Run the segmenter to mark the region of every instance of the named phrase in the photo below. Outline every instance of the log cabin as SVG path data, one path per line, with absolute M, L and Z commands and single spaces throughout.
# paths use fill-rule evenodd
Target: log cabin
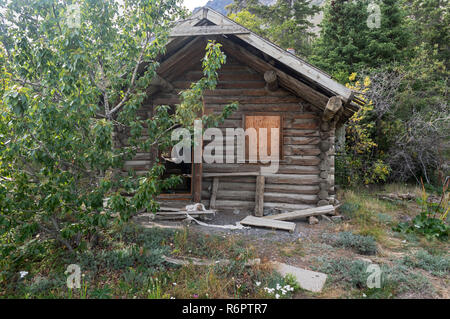
M 360 103 L 351 90 L 335 81 L 327 74 L 293 54 L 279 47 L 219 13 L 206 7 L 199 10 L 187 19 L 178 22 L 171 32 L 164 56 L 160 57 L 157 75 L 149 87 L 147 100 L 139 111 L 140 116 L 151 117 L 153 108 L 158 105 L 174 106 L 180 102 L 178 93 L 202 77 L 201 61 L 205 53 L 205 48 L 208 40 L 215 40 L 222 44 L 222 49 L 227 57 L 226 62 L 219 71 L 219 81 L 216 89 L 205 93 L 204 113 L 219 113 L 226 104 L 236 100 L 240 106 L 219 128 L 225 132 L 226 128 L 256 129 L 276 126 L 279 130 L 280 141 L 279 146 L 280 155 L 278 172 L 262 175 L 260 169 L 261 163 L 240 162 L 230 163 L 210 163 L 176 164 L 169 161 L 165 162 L 166 174 L 181 174 L 184 182 L 166 194 L 161 194 L 158 199 L 165 202 L 170 201 L 172 205 L 199 202 L 219 211 L 237 209 L 253 213 L 257 216 L 262 216 L 265 209 L 275 209 L 288 211 L 326 205 L 334 202 L 334 146 L 335 130 L 357 111 Z M 157 152 L 138 153 L 135 158 L 125 163 L 124 170 L 131 170 L 140 175 L 150 168 L 156 156 L 162 156 Z

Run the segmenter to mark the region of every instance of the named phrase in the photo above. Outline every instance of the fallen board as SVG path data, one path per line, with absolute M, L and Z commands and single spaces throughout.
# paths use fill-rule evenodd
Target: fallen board
M 240 220 L 240 224 L 249 226 L 262 227 L 274 229 L 278 229 L 285 230 L 292 232 L 295 230 L 295 223 L 281 221 L 275 220 L 271 220 L 259 217 L 251 216 L 246 216 L 241 222 Z
M 283 263 L 277 262 L 272 263 L 274 269 L 284 277 L 288 274 L 293 275 L 296 279 L 301 288 L 314 292 L 320 292 L 325 284 L 327 278 L 327 274 L 312 271 L 292 266 Z
M 191 215 L 214 215 L 216 211 L 214 210 L 196 211 L 190 211 L 180 210 L 178 211 L 160 211 L 156 212 L 156 215 L 186 215 L 186 213 L 190 214 Z
M 263 217 L 264 219 L 271 220 L 276 220 L 280 221 L 289 220 L 294 220 L 299 218 L 328 214 L 334 214 L 335 210 L 333 206 L 332 205 L 328 205 L 326 206 L 316 207 L 314 208 L 310 208 L 302 210 L 298 210 L 290 212 L 273 215 L 271 215 Z

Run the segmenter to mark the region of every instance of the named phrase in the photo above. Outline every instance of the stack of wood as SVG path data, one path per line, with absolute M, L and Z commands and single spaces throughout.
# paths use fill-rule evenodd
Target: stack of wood
M 182 209 L 173 207 L 165 207 L 161 206 L 158 212 L 154 213 L 149 213 L 141 214 L 142 217 L 147 216 L 151 220 L 182 220 L 187 218 L 187 214 L 192 217 L 196 218 L 210 216 L 214 216 L 217 210 L 205 210 L 187 211 L 186 209 Z

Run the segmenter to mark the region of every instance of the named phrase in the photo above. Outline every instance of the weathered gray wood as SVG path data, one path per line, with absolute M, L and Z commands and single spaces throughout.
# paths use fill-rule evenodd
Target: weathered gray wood
M 268 202 L 279 202 L 283 203 L 302 204 L 313 204 L 317 203 L 318 199 L 317 195 L 290 193 L 268 192 L 266 191 L 264 195 L 264 200 Z
M 264 216 L 263 215 L 264 201 L 264 197 L 265 177 L 263 176 L 257 176 L 256 181 L 255 203 L 255 216 L 260 217 Z
M 203 176 L 204 178 L 213 177 L 218 177 L 237 176 L 256 176 L 260 175 L 260 172 L 237 172 L 233 173 L 204 173 Z
M 278 229 L 285 230 L 292 232 L 294 231 L 296 226 L 295 223 L 281 221 L 275 220 L 271 220 L 259 217 L 251 216 L 247 216 L 247 217 L 240 221 L 240 224 L 249 226 L 262 227 L 274 229 Z
M 327 74 L 319 69 L 318 69 L 296 56 L 292 54 L 259 36 L 251 32 L 252 33 L 237 35 L 240 39 L 255 47 L 269 56 L 273 57 L 294 70 L 300 73 L 321 86 L 338 94 L 343 96 L 347 101 L 351 96 L 352 91 L 346 87 L 335 81 Z M 198 19 L 204 18 L 219 26 L 225 27 L 231 25 L 237 25 L 235 22 L 209 8 L 204 8 L 191 16 L 192 20 L 191 25 L 194 25 Z
M 250 31 L 238 25 L 232 26 L 223 26 L 209 25 L 207 26 L 196 26 L 190 27 L 174 28 L 170 33 L 170 37 L 175 37 L 196 36 L 214 35 L 231 34 L 249 34 Z
M 267 192 L 282 194 L 289 194 L 308 195 L 312 195 L 317 194 L 320 190 L 319 185 L 303 185 L 275 184 L 271 184 L 265 183 L 264 191 Z M 223 196 L 223 192 L 232 191 L 239 189 L 240 192 L 244 192 L 255 193 L 256 187 L 255 182 L 235 182 L 225 181 L 224 182 L 222 178 L 219 185 L 219 194 Z M 208 188 L 212 186 L 212 183 L 207 180 L 203 182 L 203 190 L 207 192 L 204 194 L 210 194 Z
M 219 186 L 219 179 L 218 177 L 214 177 L 213 179 L 213 183 L 211 191 L 210 202 L 209 208 L 212 209 L 214 209 L 216 204 L 216 199 Z
M 293 220 L 306 217 L 319 215 L 330 214 L 334 214 L 334 207 L 331 205 L 326 205 L 328 206 L 324 206 L 313 208 L 307 209 L 284 213 L 281 214 L 266 216 L 262 218 L 273 220 Z
M 150 84 L 146 92 L 149 95 L 151 95 L 158 91 L 164 91 L 169 92 L 173 90 L 174 88 L 172 84 L 158 74 L 155 74 L 152 79 Z
M 317 91 L 316 91 L 309 86 L 280 70 L 241 47 L 228 40 L 222 38 L 220 40 L 224 45 L 224 49 L 227 54 L 229 53 L 254 68 L 262 73 L 269 70 L 275 71 L 277 75 L 279 83 L 284 87 L 288 89 L 295 94 L 304 98 L 309 102 L 322 110 L 325 106 L 328 98 L 324 95 Z
M 189 212 L 185 210 L 179 210 L 177 211 L 160 211 L 155 213 L 155 215 L 160 216 L 158 215 L 165 216 L 184 215 L 188 214 L 191 215 L 213 215 L 217 212 L 214 210 L 197 211 Z
M 331 120 L 335 115 L 336 113 L 342 109 L 342 102 L 341 98 L 337 96 L 334 96 L 329 99 L 322 116 L 322 121 L 327 122 Z
M 266 86 L 269 91 L 277 91 L 278 87 L 278 83 L 276 71 L 271 70 L 264 72 L 264 78 L 267 84 Z

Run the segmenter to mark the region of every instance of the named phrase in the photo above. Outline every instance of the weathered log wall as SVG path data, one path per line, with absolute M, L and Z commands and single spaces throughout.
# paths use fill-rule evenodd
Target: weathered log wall
M 227 62 L 219 72 L 219 82 L 216 90 L 205 93 L 205 113 L 219 113 L 225 105 L 233 101 L 239 102 L 239 109 L 230 116 L 220 127 L 225 135 L 225 128 L 244 128 L 243 116 L 259 112 L 282 116 L 282 145 L 283 155 L 280 161 L 278 174 L 267 175 L 265 179 L 264 208 L 276 208 L 290 210 L 307 208 L 325 203 L 333 192 L 334 176 L 334 158 L 333 154 L 334 128 L 321 123 L 321 115 L 307 102 L 280 87 L 272 91 L 267 88 L 264 76 L 229 56 Z M 217 209 L 230 209 L 253 210 L 255 205 L 256 176 L 230 176 L 220 178 L 215 204 Z M 191 83 L 202 76 L 200 60 L 197 60 L 186 73 L 169 80 L 174 89 L 170 92 L 162 92 L 152 96 L 139 113 L 142 117 L 149 116 L 154 105 L 173 105 L 179 103 L 178 92 L 189 87 Z M 238 163 L 232 164 L 203 164 L 203 173 L 222 173 L 260 171 L 260 164 Z M 137 174 L 142 174 L 151 167 L 151 153 L 139 153 L 134 159 L 125 164 L 125 169 L 133 168 Z M 203 178 L 202 200 L 208 205 L 212 184 L 212 178 Z M 328 142 L 331 146 L 325 150 L 324 142 Z

